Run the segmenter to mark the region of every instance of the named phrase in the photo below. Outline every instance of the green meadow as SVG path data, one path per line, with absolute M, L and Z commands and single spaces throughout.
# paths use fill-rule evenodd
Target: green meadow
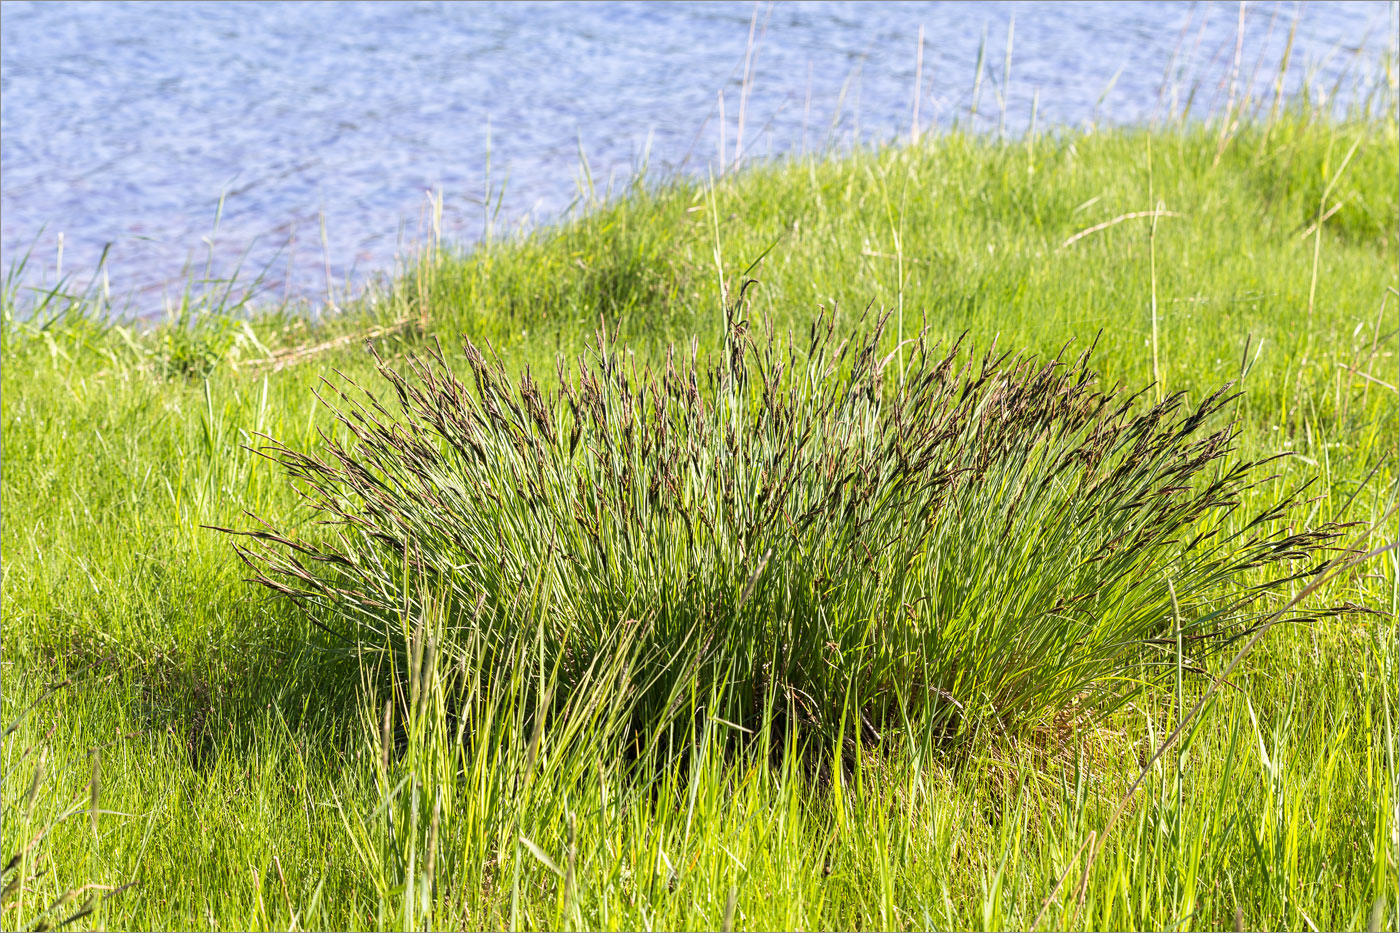
M 1397 919 L 1396 609 L 1397 457 L 1397 122 L 1291 112 L 1267 119 L 1032 134 L 1011 141 L 951 131 L 896 145 L 754 165 L 720 178 L 641 183 L 604 199 L 583 182 L 584 211 L 561 225 L 456 250 L 432 240 L 396 276 L 333 314 L 244 302 L 193 278 L 167 321 L 149 327 L 111 317 L 100 288 L 73 279 L 37 294 L 19 269 L 6 282 L 0 371 L 3 544 L 3 923 L 7 928 L 610 929 L 1393 929 Z M 1103 398 L 1128 421 L 1094 421 Z M 1220 549 L 1184 550 L 1198 533 Z

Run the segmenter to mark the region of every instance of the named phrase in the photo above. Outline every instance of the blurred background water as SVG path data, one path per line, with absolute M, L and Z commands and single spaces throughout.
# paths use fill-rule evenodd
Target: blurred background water
M 1233 94 L 1268 107 L 1291 32 L 1294 36 L 1284 95 L 1306 92 L 1337 107 L 1357 106 L 1396 55 L 1395 2 L 1274 3 L 1084 2 L 446 3 L 36 2 L 0 1 L 0 269 L 11 269 L 27 254 L 26 283 L 53 282 L 60 272 L 90 276 L 106 248 L 110 289 L 132 313 L 150 316 L 212 249 L 214 275 L 265 273 L 264 289 L 275 299 L 339 294 L 391 269 L 407 243 L 419 239 L 427 191 L 443 193 L 442 236 L 455 243 L 555 220 L 578 204 L 582 152 L 599 195 L 647 168 L 649 177 L 724 170 L 747 160 L 909 136 L 917 128 L 959 126 L 1011 134 L 1053 127 L 1152 122 L 1174 114 L 1219 112 Z M 973 109 L 980 49 L 986 49 L 975 115 Z

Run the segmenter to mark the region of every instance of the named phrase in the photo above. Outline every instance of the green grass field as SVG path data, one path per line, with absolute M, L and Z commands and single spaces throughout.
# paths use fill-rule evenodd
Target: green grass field
M 948 743 L 911 724 L 851 753 L 823 729 L 750 732 L 702 711 L 705 683 L 697 679 L 662 753 L 620 761 L 610 702 L 620 670 L 605 663 L 575 703 L 547 722 L 528 713 L 555 683 L 527 663 L 532 635 L 521 637 L 519 676 L 445 675 L 426 660 L 391 700 L 377 654 L 336 652 L 300 607 L 250 584 L 228 536 L 203 526 L 254 528 L 249 512 L 305 536 L 317 530 L 280 469 L 246 449 L 260 432 L 302 449 L 321 449 L 333 415 L 312 391 L 336 370 L 388 400 L 363 336 L 393 365 L 440 339 L 449 364 L 465 373 L 461 334 L 552 387 L 556 353 L 575 358 L 600 323 L 623 336 L 641 361 L 659 362 L 671 341 L 712 354 L 724 345 L 724 307 L 748 277 L 749 314 L 804 336 L 820 306 L 849 328 L 870 305 L 891 312 L 883 348 L 919 333 L 1052 357 L 1068 340 L 1088 347 L 1103 381 L 1201 400 L 1230 380 L 1243 392 L 1216 420 L 1238 419 L 1240 456 L 1292 455 L 1270 464 L 1285 483 L 1312 480 L 1296 529 L 1349 521 L 1347 544 L 1371 551 L 1397 538 L 1397 126 L 1393 119 L 1342 121 L 1290 116 L 1221 133 L 1218 126 L 1044 134 L 1006 142 L 949 132 L 912 145 L 763 165 L 712 182 L 639 186 L 561 226 L 459 253 L 437 249 L 339 317 L 235 308 L 196 294 L 182 319 L 149 329 L 110 322 L 96 293 L 50 294 L 31 318 L 15 309 L 32 298 L 12 279 L 4 294 L 3 397 L 3 790 L 4 926 L 17 930 L 81 915 L 72 928 L 563 928 L 1394 929 L 1397 921 L 1396 551 L 1345 570 L 1301 605 L 1349 607 L 1322 621 L 1282 622 L 1269 630 L 1163 756 L 1149 760 L 1244 642 L 1150 685 L 1104 716 L 1068 708 L 1006 730 L 989 721 Z M 419 650 L 429 620 L 403 624 Z M 1268 484 L 1245 494 L 1244 511 L 1268 498 Z

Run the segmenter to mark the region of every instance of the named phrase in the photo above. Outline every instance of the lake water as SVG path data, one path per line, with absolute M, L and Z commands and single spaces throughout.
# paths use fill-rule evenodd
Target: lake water
M 443 194 L 443 236 L 455 242 L 560 218 L 578 195 L 582 150 L 600 193 L 646 164 L 651 174 L 712 171 L 754 158 L 910 135 L 917 103 L 919 127 L 960 125 L 1019 135 L 1035 116 L 1038 127 L 1151 121 L 1192 100 L 1193 113 L 1224 108 L 1232 85 L 1262 100 L 1271 90 L 1290 30 L 1297 23 L 1287 88 L 1354 100 L 1357 81 L 1372 82 L 1395 53 L 1395 3 L 1231 3 L 523 3 L 63 3 L 5 0 L 0 5 L 0 267 L 7 269 L 32 248 L 26 282 L 54 281 L 62 235 L 62 271 L 87 276 L 107 246 L 110 289 L 139 314 L 157 313 L 192 259 L 199 269 L 212 246 L 216 275 L 228 275 L 246 250 L 245 270 L 265 269 L 271 295 L 317 297 L 392 269 L 405 241 L 416 239 L 428 190 Z M 986 61 L 973 114 L 978 55 L 985 36 Z M 505 187 L 493 220 L 483 202 Z

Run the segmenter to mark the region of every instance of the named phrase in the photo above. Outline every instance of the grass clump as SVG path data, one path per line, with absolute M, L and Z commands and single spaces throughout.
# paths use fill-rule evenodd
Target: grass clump
M 889 350 L 884 317 L 844 336 L 826 316 L 811 324 L 806 340 L 779 337 L 730 307 L 722 351 L 711 361 L 672 348 L 661 365 L 639 367 L 625 346 L 602 331 L 572 372 L 560 357 L 557 388 L 544 392 L 527 369 L 518 379 L 466 339 L 466 381 L 437 354 L 410 358 L 407 374 L 377 361 L 399 404 L 393 409 L 349 382 L 329 402 L 339 429 L 319 453 L 275 442 L 262 450 L 295 480 L 332 534 L 298 538 L 272 530 L 250 532 L 257 545 L 241 549 L 265 585 L 306 602 L 322 627 L 354 646 L 394 641 L 409 670 L 420 655 L 400 621 L 442 612 L 441 653 L 533 643 L 532 674 L 555 676 L 566 698 L 624 641 L 630 653 L 631 725 L 650 736 L 689 695 L 711 696 L 707 714 L 755 731 L 771 709 L 788 709 L 800 724 L 850 736 L 913 723 L 950 730 L 992 721 L 1019 728 L 1080 704 L 1103 712 L 1119 705 L 1159 672 L 1199 668 L 1197 660 L 1276 609 L 1291 582 L 1309 573 L 1338 531 L 1332 523 L 1295 531 L 1298 485 L 1256 497 L 1237 515 L 1245 491 L 1267 482 L 1267 461 L 1234 458 L 1235 426 L 1220 415 L 1233 399 L 1225 387 L 1192 406 L 1178 393 L 1157 404 L 1099 383 L 1087 352 L 1040 361 L 1029 355 L 940 347 L 922 334 Z

